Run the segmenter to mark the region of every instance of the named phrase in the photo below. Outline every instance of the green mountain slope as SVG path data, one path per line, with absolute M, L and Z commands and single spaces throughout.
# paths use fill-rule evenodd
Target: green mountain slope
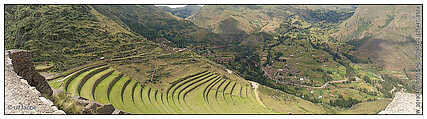
M 281 6 L 204 6 L 199 13 L 208 12 L 215 13 L 222 9 L 232 13 L 246 12 L 242 16 L 225 14 L 221 22 L 209 22 L 211 18 L 205 19 L 207 23 L 219 27 L 218 31 L 201 25 L 192 20 L 199 14 L 194 14 L 186 20 L 154 6 L 147 5 L 11 5 L 6 7 L 6 49 L 26 49 L 34 52 L 34 62 L 48 61 L 52 63 L 55 71 L 66 71 L 49 83 L 54 87 L 93 100 L 105 103 L 112 103 L 116 107 L 127 112 L 155 114 L 162 113 L 268 113 L 327 113 L 358 112 L 349 107 L 357 104 L 386 103 L 382 98 L 389 97 L 390 86 L 384 89 L 379 87 L 393 82 L 382 83 L 383 78 L 377 74 L 354 62 L 349 52 L 352 47 L 344 42 L 338 41 L 328 36 L 336 30 L 335 26 L 352 13 L 352 7 Z M 247 79 L 262 84 L 258 89 Z M 382 105 L 368 112 L 373 113 L 385 107 Z M 335 17 L 323 17 L 326 15 L 339 15 Z M 60 79 L 70 75 L 72 76 L 64 80 Z M 261 27 L 265 22 L 268 27 Z M 263 12 L 266 8 L 268 12 Z M 257 14 L 261 17 L 253 16 Z
M 201 6 L 197 5 L 187 5 L 183 7 L 173 8 L 172 8 L 165 6 L 156 6 L 160 8 L 161 8 L 161 9 L 172 13 L 173 14 L 182 18 L 186 18 L 200 11 Z
M 415 54 L 416 53 L 415 28 L 415 10 L 417 6 L 413 5 L 395 5 L 391 6 L 387 5 L 369 5 L 365 6 L 360 6 L 356 11 L 354 15 L 339 26 L 339 31 L 333 35 L 339 40 L 346 41 L 355 46 L 353 53 L 355 56 L 361 59 L 368 59 L 375 64 L 377 70 L 383 71 L 380 73 L 395 80 L 405 86 L 395 86 L 399 89 L 404 87 L 410 91 L 414 91 L 413 86 L 412 86 L 414 82 L 410 80 L 415 79 L 416 62 L 417 62 Z
M 111 18 L 124 23 L 134 31 L 144 35 L 153 35 L 147 32 L 140 32 L 149 29 L 157 29 L 151 39 L 152 41 L 166 40 L 171 42 L 173 46 L 185 47 L 190 49 L 233 70 L 245 79 L 255 81 L 268 86 L 273 87 L 315 103 L 322 103 L 344 108 L 348 108 L 357 103 L 362 102 L 366 102 L 386 96 L 389 89 L 385 90 L 378 87 L 377 82 L 382 79 L 374 75 L 369 71 L 353 63 L 351 55 L 346 54 L 350 46 L 344 43 L 337 42 L 332 38 L 328 36 L 335 31 L 335 27 L 340 20 L 337 19 L 345 18 L 345 14 L 351 14 L 351 7 L 339 17 L 316 19 L 315 15 L 309 15 L 300 13 L 303 9 L 325 10 L 325 7 L 289 6 L 266 6 L 266 8 L 271 7 L 278 9 L 284 7 L 289 9 L 281 11 L 288 14 L 278 26 L 273 33 L 257 32 L 259 33 L 248 33 L 240 29 L 235 26 L 242 23 L 235 18 L 225 20 L 227 23 L 218 26 L 224 27 L 225 32 L 213 33 L 205 29 L 199 27 L 186 20 L 178 19 L 166 12 L 153 6 L 140 6 L 136 5 L 118 6 L 111 6 L 99 5 L 94 8 Z M 238 9 L 243 9 L 249 13 L 265 7 L 263 6 L 235 6 L 227 5 L 225 6 L 204 6 L 200 12 L 201 14 L 204 8 L 215 8 L 211 12 L 227 8 L 234 8 L 229 12 L 238 12 Z M 297 10 L 291 10 L 291 8 L 301 8 Z M 259 20 L 254 17 L 249 20 Z M 323 22 L 315 22 L 318 20 L 323 20 Z M 146 19 L 155 19 L 155 21 L 151 20 L 143 20 Z M 141 28 L 146 25 L 146 29 Z M 262 59 L 266 56 L 266 61 Z M 364 79 L 363 81 L 354 79 Z M 123 15 L 133 16 L 127 17 Z M 334 85 L 327 85 L 330 83 Z
M 7 5 L 5 13 L 5 37 L 6 49 L 23 49 L 32 51 L 34 55 L 34 62 L 48 61 L 54 64 L 54 70 L 64 70 L 71 67 L 88 63 L 102 57 L 109 58 L 118 57 L 120 51 L 125 51 L 141 47 L 136 44 L 144 44 L 147 48 L 152 47 L 156 47 L 156 45 L 146 40 L 143 36 L 132 33 L 123 28 L 118 24 L 99 14 L 89 6 L 61 5 Z M 134 52 L 138 54 L 139 50 Z
M 298 14 L 307 21 L 312 22 L 332 22 L 336 23 L 341 21 L 351 16 L 353 8 L 350 6 L 337 6 L 295 5 L 207 5 L 202 7 L 199 12 L 187 18 L 195 24 L 201 27 L 209 29 L 216 33 L 228 34 L 231 33 L 242 33 L 265 32 L 274 32 L 275 29 L 279 28 L 280 24 L 291 16 Z

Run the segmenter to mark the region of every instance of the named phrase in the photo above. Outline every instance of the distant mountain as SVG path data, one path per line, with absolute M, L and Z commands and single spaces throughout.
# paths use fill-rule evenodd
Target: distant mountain
M 395 78 L 406 79 L 406 75 L 411 79 L 415 78 L 416 59 L 415 55 L 416 51 L 415 30 L 415 13 L 416 5 L 367 5 L 363 6 L 359 6 L 353 16 L 339 25 L 339 31 L 333 35 L 339 40 L 348 42 L 354 46 L 355 46 L 354 55 L 361 59 L 366 59 L 378 65 L 380 69 L 389 73 L 387 73 Z
M 310 22 L 331 22 L 336 23 L 346 19 L 352 15 L 352 10 L 354 9 L 351 5 L 345 6 L 329 6 L 307 5 L 306 6 L 300 5 L 206 5 L 197 13 L 187 18 L 198 26 L 209 29 L 216 33 L 241 33 L 264 32 L 274 32 L 275 29 L 279 27 L 280 23 L 284 21 L 290 17 L 288 16 L 298 15 L 302 16 L 303 19 Z
M 198 12 L 201 8 L 201 6 L 197 5 L 187 5 L 183 7 L 173 8 L 172 8 L 165 6 L 156 6 L 162 9 L 163 10 L 170 12 L 175 15 L 183 18 L 186 18 Z

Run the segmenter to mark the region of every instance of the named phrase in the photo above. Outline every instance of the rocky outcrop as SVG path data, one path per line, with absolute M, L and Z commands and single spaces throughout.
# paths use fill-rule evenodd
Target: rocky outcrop
M 85 107 L 81 110 L 82 112 L 82 114 L 114 114 L 112 113 L 116 110 L 112 104 L 102 104 L 92 101 L 91 101 L 87 99 L 82 97 L 78 97 L 78 98 L 74 100 L 77 100 L 78 105 L 82 105 Z
M 382 111 L 379 113 L 377 114 L 421 114 L 422 112 L 422 108 L 418 107 L 417 107 L 416 103 L 417 99 L 416 100 L 417 96 L 418 95 L 414 94 L 401 92 L 397 92 L 392 102 L 388 105 L 384 111 Z M 418 98 L 422 99 L 422 95 Z M 420 103 L 422 103 L 421 101 Z M 420 111 L 417 111 L 418 110 Z
M 5 60 L 6 64 L 5 73 L 5 86 L 6 91 L 5 104 L 5 110 L 6 114 L 67 114 L 62 110 L 58 110 L 58 107 L 55 106 L 53 102 L 45 97 L 49 97 L 54 96 L 53 94 L 54 90 L 52 90 L 48 83 L 46 79 L 36 71 L 34 65 L 32 61 L 32 57 L 30 52 L 22 50 L 9 50 L 6 54 Z M 119 110 L 115 109 L 112 104 L 101 104 L 87 99 L 82 97 L 67 97 L 74 101 L 73 105 L 78 105 L 84 107 L 78 112 L 74 112 L 72 113 L 85 114 L 130 114 Z M 106 65 L 104 63 L 99 65 L 95 65 L 84 69 L 85 70 L 89 70 L 98 67 Z M 107 69 L 109 67 L 101 68 L 93 72 L 99 72 Z M 55 90 L 55 94 L 59 94 L 64 91 L 60 89 Z M 92 76 L 87 76 L 85 80 L 86 80 Z M 77 76 L 79 75 L 71 74 L 73 76 Z M 58 106 L 62 109 L 65 107 Z M 113 74 L 109 71 L 109 75 Z M 80 88 L 83 85 L 79 85 Z M 93 73 L 92 75 L 97 74 Z
M 5 114 L 65 114 L 65 112 L 61 110 L 58 110 L 58 107 L 54 106 L 52 101 L 49 100 L 44 97 L 41 97 L 42 95 L 41 91 L 39 91 L 34 87 L 30 86 L 28 81 L 22 77 L 17 75 L 14 71 L 12 65 L 12 61 L 9 57 L 9 52 L 6 52 L 5 59 L 5 79 L 4 77 L 5 85 Z
M 34 86 L 40 92 L 42 96 L 48 97 L 52 95 L 53 91 L 44 77 L 37 72 L 32 61 L 32 55 L 30 52 L 21 50 L 10 50 L 12 51 L 8 51 L 9 57 L 12 61 L 13 71 L 19 76 L 26 80 L 30 86 Z

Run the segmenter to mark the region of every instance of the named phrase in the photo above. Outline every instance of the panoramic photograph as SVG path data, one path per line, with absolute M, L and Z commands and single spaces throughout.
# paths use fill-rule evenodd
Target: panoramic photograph
M 332 5 L 241 5 L 237 4 L 213 5 L 156 5 L 141 5 L 137 4 L 117 5 L 85 4 L 68 5 L 30 4 L 4 4 L 4 114 L 9 115 L 36 114 L 73 115 L 112 115 L 116 114 L 149 115 L 193 114 L 210 115 L 228 114 L 233 115 L 275 114 L 284 115 L 382 115 L 397 114 L 422 115 L 422 4 L 402 5 L 363 5 L 354 4 Z

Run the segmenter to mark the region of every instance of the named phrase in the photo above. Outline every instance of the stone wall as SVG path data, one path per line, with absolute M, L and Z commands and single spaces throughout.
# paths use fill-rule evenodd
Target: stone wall
M 54 106 L 52 101 L 43 97 L 52 97 L 54 91 L 49 85 L 46 79 L 35 70 L 34 64 L 32 61 L 32 55 L 30 52 L 23 50 L 8 50 L 6 54 L 6 58 L 7 62 L 10 62 L 10 72 L 6 72 L 8 75 L 13 74 L 18 75 L 14 78 L 22 79 L 28 85 L 32 86 L 33 89 L 29 88 L 31 90 L 35 90 L 35 92 L 38 92 L 39 96 L 44 96 L 42 97 L 32 97 L 31 100 L 37 100 L 35 101 L 27 101 L 26 105 L 32 105 L 32 102 L 43 102 L 43 110 L 34 110 L 26 112 L 24 111 L 15 111 L 11 110 L 5 112 L 10 112 L 10 114 L 22 114 L 26 113 L 39 114 L 65 114 L 65 112 L 61 110 L 58 110 L 58 107 Z M 70 99 L 75 101 L 76 105 L 83 107 L 78 113 L 81 114 L 130 114 L 119 110 L 115 109 L 112 104 L 101 104 L 87 99 L 82 97 L 67 97 Z M 17 99 L 12 99 L 5 98 L 8 100 L 5 102 L 16 101 L 12 103 L 5 103 L 11 107 L 18 104 L 22 104 L 22 102 L 16 102 Z M 82 70 L 87 70 L 106 65 L 105 64 L 101 64 L 99 65 L 90 66 Z M 15 90 L 14 88 L 8 90 L 7 94 L 11 93 L 9 97 L 17 95 L 19 94 L 11 94 L 15 91 L 9 91 L 10 90 Z M 59 90 L 55 90 L 55 94 L 58 94 L 63 91 L 60 88 Z M 69 74 L 76 77 L 78 73 L 83 71 L 78 71 L 80 72 Z M 102 68 L 97 72 L 107 69 L 108 67 Z M 92 76 L 87 76 L 85 80 L 86 80 Z M 20 97 L 28 97 L 24 93 L 24 95 Z M 79 85 L 80 89 L 83 85 Z M 5 79 L 9 81 L 9 78 Z M 91 75 L 96 74 L 95 72 Z M 59 108 L 64 108 L 63 106 Z M 112 74 L 112 72 L 109 73 Z
M 26 80 L 30 86 L 34 86 L 42 95 L 43 96 L 48 97 L 52 95 L 53 91 L 44 77 L 37 72 L 32 61 L 32 55 L 30 52 L 21 50 L 11 50 L 13 51 L 8 51 L 9 57 L 12 61 L 13 71 L 19 76 Z
M 30 86 L 28 81 L 22 77 L 17 75 L 14 71 L 12 64 L 12 60 L 9 57 L 9 52 L 5 52 L 5 79 L 4 77 L 5 86 L 5 114 L 65 114 L 64 110 L 59 110 L 58 107 L 54 106 L 52 101 L 42 96 L 41 92 L 37 90 L 35 86 Z M 12 53 L 18 50 L 11 50 Z

